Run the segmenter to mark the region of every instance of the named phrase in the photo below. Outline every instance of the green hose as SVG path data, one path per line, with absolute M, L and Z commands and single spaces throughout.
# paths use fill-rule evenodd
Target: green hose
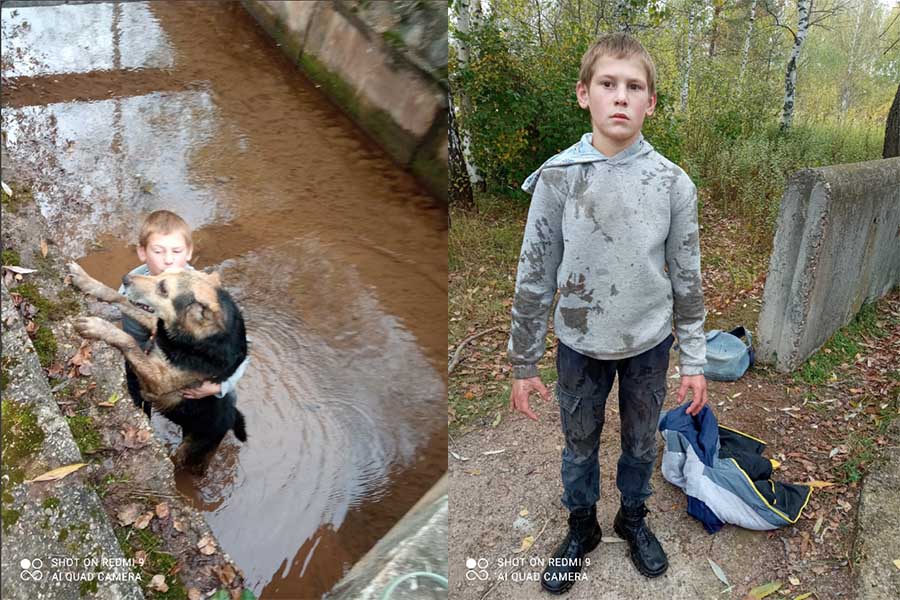
M 444 588 L 449 589 L 448 580 L 447 578 L 441 575 L 434 573 L 422 571 L 412 572 L 395 578 L 392 582 L 381 596 L 381 600 L 387 600 L 391 595 L 398 585 L 408 579 L 419 576 L 422 576 L 430 578 L 440 583 Z

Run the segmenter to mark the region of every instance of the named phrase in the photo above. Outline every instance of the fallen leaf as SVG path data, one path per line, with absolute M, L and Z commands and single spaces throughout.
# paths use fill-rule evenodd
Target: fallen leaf
M 175 518 L 177 519 L 173 519 L 173 527 L 176 531 L 180 532 L 184 532 L 185 528 L 184 524 L 182 520 Z
M 502 419 L 502 413 L 498 412 L 491 425 L 492 428 L 496 428 L 500 423 Z
M 216 551 L 216 547 L 215 542 L 211 536 L 207 535 L 202 537 L 197 546 L 202 554 L 207 555 L 213 555 Z
M 42 239 L 40 243 L 40 249 L 42 257 L 46 258 L 49 249 L 48 248 L 48 244 L 46 240 Z
M 817 520 L 814 526 L 814 534 L 818 534 L 823 522 L 823 518 L 821 515 Z
M 897 559 L 893 560 L 893 563 L 897 569 L 900 569 L 900 559 Z
M 138 566 L 142 566 L 146 563 L 147 559 L 147 553 L 143 550 L 139 550 L 134 553 L 134 558 L 135 562 Z
M 168 517 L 170 512 L 168 504 L 164 502 L 160 502 L 162 503 L 157 504 L 155 508 L 156 515 L 161 519 L 164 519 Z
M 797 596 L 792 600 L 805 600 L 811 596 L 813 592 L 808 592 Z
M 196 588 L 190 588 L 187 593 L 188 599 L 191 600 L 201 600 L 202 594 L 200 590 Z
M 749 595 L 756 600 L 760 600 L 780 589 L 782 585 L 780 582 L 769 582 L 750 590 Z
M 719 565 L 709 558 L 707 558 L 711 568 L 716 576 L 721 582 L 727 586 L 731 585 L 725 573 Z
M 529 535 L 525 537 L 522 541 L 520 548 L 514 552 L 519 553 L 525 552 L 531 548 L 534 542 L 534 537 Z
M 134 449 L 142 447 L 147 444 L 150 438 L 150 431 L 145 429 L 138 429 L 132 426 L 127 426 L 126 429 L 121 432 L 124 437 L 124 447 Z
M 88 463 L 75 463 L 57 468 L 44 473 L 33 479 L 29 480 L 25 480 L 25 483 L 41 482 L 48 481 L 54 481 L 59 480 L 76 471 L 85 466 Z
M 143 514 L 134 521 L 134 527 L 141 530 L 146 529 L 155 514 L 151 511 Z
M 221 583 L 226 586 L 230 586 L 234 580 L 237 575 L 236 571 L 234 569 L 231 565 L 226 564 L 216 568 L 215 572 Z
M 37 270 L 18 266 L 10 265 L 2 265 L 2 268 L 17 274 L 28 274 L 37 272 Z
M 140 505 L 136 503 L 132 503 L 122 508 L 116 515 L 120 523 L 125 526 L 130 525 L 136 520 L 141 509 Z
M 168 586 L 165 582 L 165 576 L 161 574 L 157 574 L 152 577 L 150 583 L 150 588 L 154 590 L 159 592 L 164 593 L 168 591 Z
M 791 585 L 796 586 L 800 585 L 800 582 L 799 578 L 791 576 L 790 578 L 789 576 L 789 581 Z
M 817 480 L 813 480 L 800 485 L 806 485 L 812 488 L 824 488 L 829 487 L 834 485 L 834 482 L 829 482 Z
M 519 512 L 519 516 L 522 517 L 526 517 L 529 513 L 530 512 L 526 509 L 523 509 Z
M 0 186 L 5 193 L 12 198 L 13 196 L 13 192 L 11 188 L 4 182 L 0 181 Z
M 97 406 L 104 407 L 113 407 L 118 402 L 120 398 L 120 394 L 117 392 L 113 392 L 115 393 L 111 394 L 107 401 L 99 403 Z

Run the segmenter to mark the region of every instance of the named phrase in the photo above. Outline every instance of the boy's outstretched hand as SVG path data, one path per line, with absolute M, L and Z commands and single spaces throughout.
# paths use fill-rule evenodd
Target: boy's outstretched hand
M 510 400 L 510 411 L 516 410 L 524 414 L 529 418 L 535 421 L 539 420 L 537 416 L 531 409 L 529 405 L 529 397 L 532 392 L 537 392 L 542 399 L 546 401 L 550 401 L 550 396 L 549 392 L 542 382 L 539 376 L 525 379 L 514 379 L 512 385 Z
M 707 383 L 704 375 L 682 376 L 677 398 L 678 406 L 683 403 L 687 394 L 688 390 L 692 390 L 692 401 L 690 405 L 686 410 L 686 413 L 691 416 L 696 416 L 707 402 Z

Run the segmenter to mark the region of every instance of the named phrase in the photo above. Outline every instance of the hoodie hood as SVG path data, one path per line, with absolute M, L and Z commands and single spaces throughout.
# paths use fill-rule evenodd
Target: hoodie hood
M 627 164 L 654 151 L 652 145 L 644 139 L 641 133 L 633 144 L 612 157 L 606 156 L 592 146 L 592 132 L 584 134 L 578 142 L 547 160 L 539 168 L 526 178 L 521 189 L 529 194 L 533 194 L 541 173 L 545 168 L 597 162 L 606 162 L 613 165 Z

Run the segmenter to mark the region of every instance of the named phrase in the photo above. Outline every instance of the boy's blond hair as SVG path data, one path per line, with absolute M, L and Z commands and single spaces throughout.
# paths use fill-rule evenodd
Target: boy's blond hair
M 172 211 L 164 210 L 158 210 L 147 216 L 142 225 L 139 236 L 139 246 L 146 248 L 149 241 L 150 236 L 155 234 L 166 235 L 176 233 L 180 233 L 184 237 L 187 248 L 192 248 L 192 234 L 189 225 L 178 215 Z
M 649 96 L 655 95 L 656 72 L 655 65 L 651 56 L 637 39 L 626 33 L 610 33 L 602 36 L 595 41 L 582 57 L 580 73 L 580 80 L 585 86 L 589 86 L 594 74 L 594 66 L 600 57 L 608 56 L 618 59 L 623 59 L 636 57 L 643 65 L 647 79 Z

